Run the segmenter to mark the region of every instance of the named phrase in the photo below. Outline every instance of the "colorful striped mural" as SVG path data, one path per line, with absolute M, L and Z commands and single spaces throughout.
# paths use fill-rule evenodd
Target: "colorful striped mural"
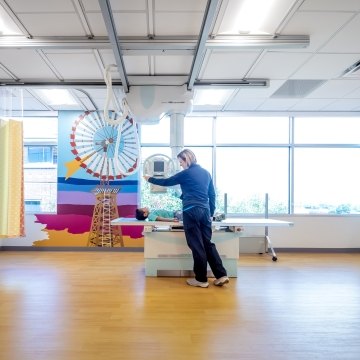
M 94 227 L 94 209 L 96 202 L 95 192 L 99 187 L 112 188 L 116 188 L 116 201 L 118 216 L 123 217 L 133 217 L 138 203 L 138 191 L 139 175 L 136 171 L 138 160 L 132 138 L 137 135 L 136 128 L 129 119 L 121 129 L 121 139 L 118 149 L 115 147 L 118 134 L 117 125 L 107 125 L 99 114 L 88 112 L 84 113 L 68 111 L 59 112 L 58 127 L 58 177 L 57 200 L 57 215 L 36 214 L 37 222 L 45 225 L 44 230 L 48 232 L 47 240 L 34 241 L 33 246 L 89 246 L 88 240 L 89 234 Z M 122 227 L 123 245 L 127 247 L 143 247 L 142 227 Z M 125 169 L 131 175 L 122 175 L 121 169 Z

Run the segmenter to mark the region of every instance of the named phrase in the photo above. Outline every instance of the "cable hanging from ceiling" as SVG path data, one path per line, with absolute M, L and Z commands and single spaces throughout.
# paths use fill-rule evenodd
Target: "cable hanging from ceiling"
M 118 154 L 119 153 L 124 127 L 127 119 L 130 126 L 136 127 L 134 133 L 138 135 L 134 137 L 134 151 L 137 159 L 137 163 L 139 162 L 140 154 L 140 145 L 138 133 L 136 129 L 137 125 L 135 120 L 131 113 L 130 109 L 125 97 L 122 98 L 120 106 L 115 96 L 112 84 L 111 68 L 118 66 L 111 64 L 105 68 L 104 74 L 104 78 L 107 89 L 104 107 L 104 118 L 107 124 L 118 127 L 118 135 L 116 139 L 114 154 Z M 118 170 L 124 175 L 130 175 L 136 173 L 138 170 L 138 166 L 134 169 L 127 170 L 120 162 L 118 156 L 114 156 L 114 163 Z

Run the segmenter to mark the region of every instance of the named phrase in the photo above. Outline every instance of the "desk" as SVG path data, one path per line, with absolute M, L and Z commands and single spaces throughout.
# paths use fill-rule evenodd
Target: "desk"
M 147 221 L 148 220 L 140 221 L 133 218 L 118 218 L 111 221 L 111 225 L 116 226 L 144 226 L 144 248 L 145 270 L 146 276 L 157 276 L 158 270 L 193 270 L 193 262 L 191 252 L 187 245 L 183 231 L 177 228 L 182 225 L 182 222 Z M 288 227 L 294 224 L 292 222 L 263 218 L 231 218 L 220 221 L 212 221 L 213 231 L 212 241 L 215 243 L 224 265 L 230 277 L 237 277 L 237 263 L 239 256 L 239 233 L 243 227 L 265 227 L 266 253 L 270 248 L 273 262 L 277 260 L 276 254 L 273 248 L 267 231 L 268 227 Z

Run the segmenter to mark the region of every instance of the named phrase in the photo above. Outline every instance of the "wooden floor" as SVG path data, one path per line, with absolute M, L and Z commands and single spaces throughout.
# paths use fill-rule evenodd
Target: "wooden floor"
M 269 256 L 253 255 L 240 256 L 238 277 L 222 288 L 211 285 L 206 289 L 191 287 L 185 284 L 185 278 L 164 277 L 148 278 L 144 277 L 143 253 L 99 252 L 32 252 L 2 251 L 0 257 L 0 360 L 117 360 L 121 359 L 132 360 L 197 360 L 255 359 L 293 360 L 302 359 L 347 360 L 360 360 L 360 254 L 314 254 L 280 253 L 278 262 L 273 262 Z

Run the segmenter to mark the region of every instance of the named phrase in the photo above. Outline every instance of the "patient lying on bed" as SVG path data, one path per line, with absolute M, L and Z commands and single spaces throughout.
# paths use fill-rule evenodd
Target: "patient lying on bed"
M 171 221 L 175 222 L 182 221 L 182 211 L 178 210 L 176 211 L 172 211 L 161 209 L 151 210 L 147 207 L 142 207 L 144 208 L 140 208 L 136 209 L 135 216 L 137 220 L 143 220 L 147 219 L 150 221 Z

